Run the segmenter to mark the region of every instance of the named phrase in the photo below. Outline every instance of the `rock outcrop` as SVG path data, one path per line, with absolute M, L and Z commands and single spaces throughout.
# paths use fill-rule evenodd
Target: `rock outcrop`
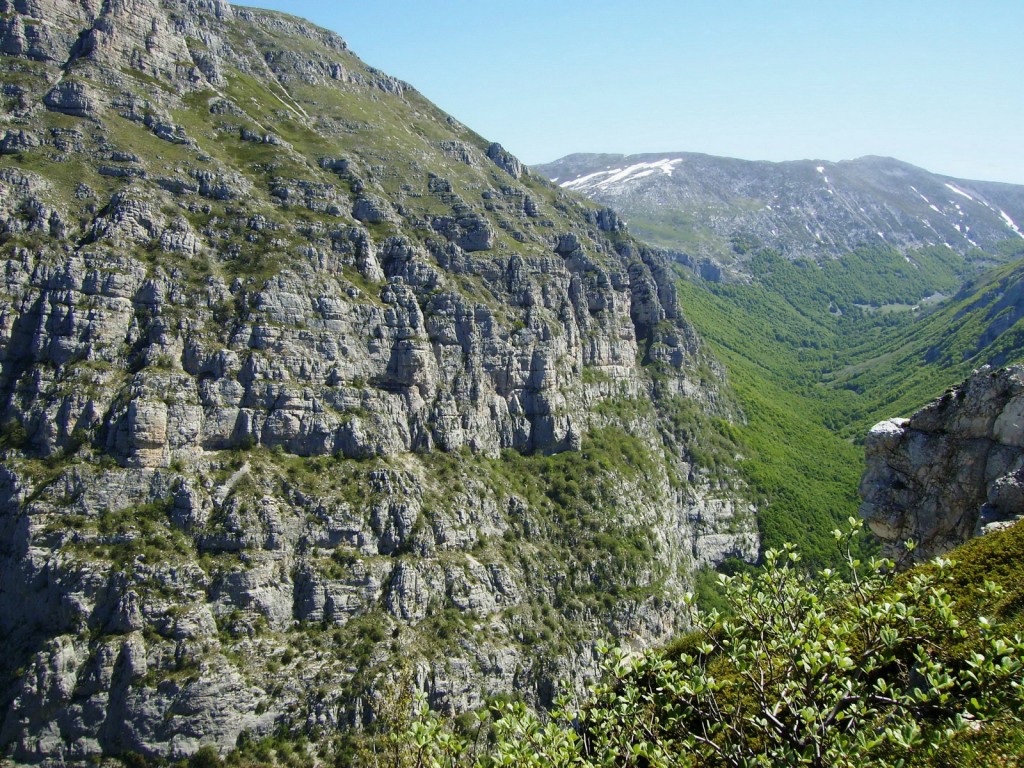
M 1001 526 L 1024 515 L 1024 365 L 995 370 L 984 368 L 908 419 L 893 419 L 874 426 L 866 441 L 867 467 L 859 489 L 864 501 L 860 511 L 870 528 L 884 543 L 887 555 L 902 560 L 907 557 L 903 542 L 915 543 L 910 559 L 921 561 L 940 555 L 994 526 Z
M 632 241 L 617 218 L 553 187 L 425 101 L 414 89 L 360 63 L 338 36 L 284 15 L 200 0 L 38 1 L 0 4 L 0 71 L 6 108 L 0 116 L 0 615 L 0 748 L 17 762 L 81 763 L 102 755 L 187 756 L 206 743 L 228 752 L 239 740 L 289 728 L 323 735 L 371 723 L 390 696 L 418 687 L 441 710 L 467 711 L 496 695 L 517 695 L 543 706 L 562 682 L 575 687 L 595 672 L 595 639 L 606 635 L 642 647 L 683 628 L 676 604 L 698 566 L 758 555 L 755 512 L 725 450 L 705 467 L 691 437 L 734 415 L 719 368 L 684 317 L 665 256 Z

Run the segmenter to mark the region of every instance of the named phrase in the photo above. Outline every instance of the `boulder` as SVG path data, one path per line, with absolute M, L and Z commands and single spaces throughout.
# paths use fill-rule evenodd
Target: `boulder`
M 921 561 L 945 553 L 993 526 L 1005 525 L 1024 514 L 1024 365 L 995 370 L 985 367 L 910 418 L 886 420 L 874 426 L 865 440 L 866 468 L 860 484 L 861 503 L 860 514 L 883 543 L 886 555 L 904 561 Z M 908 541 L 916 545 L 909 555 L 903 544 Z

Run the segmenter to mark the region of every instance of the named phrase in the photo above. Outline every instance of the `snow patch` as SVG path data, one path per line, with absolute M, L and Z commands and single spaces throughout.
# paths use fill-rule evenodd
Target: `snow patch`
M 635 164 L 624 168 L 614 168 L 593 173 L 561 184 L 563 188 L 576 190 L 591 189 L 603 189 L 613 185 L 636 180 L 656 174 L 660 172 L 670 177 L 675 167 L 682 162 L 682 158 L 675 158 Z
M 675 166 L 682 162 L 681 158 L 668 161 L 662 168 L 665 174 L 671 176 Z
M 1000 208 L 999 213 L 1008 227 L 1016 234 L 1020 237 L 1024 239 L 1024 233 L 1022 233 L 1018 226 L 1006 212 L 1001 209 Z
M 925 203 L 930 204 L 930 200 L 922 194 L 912 184 L 910 187 L 912 191 L 920 197 Z
M 824 166 L 817 166 L 816 169 L 818 173 L 823 174 L 825 170 Z
M 965 192 L 954 185 L 949 183 L 945 183 L 945 186 L 953 192 L 973 202 L 974 198 Z
M 562 188 L 577 189 L 586 186 L 593 180 L 599 177 L 617 173 L 622 169 L 610 169 L 612 170 L 599 171 L 580 177 L 576 179 L 567 181 L 561 184 Z

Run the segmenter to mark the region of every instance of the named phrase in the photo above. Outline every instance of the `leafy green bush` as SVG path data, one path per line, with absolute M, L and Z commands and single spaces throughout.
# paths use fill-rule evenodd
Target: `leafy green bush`
M 27 430 L 19 420 L 12 418 L 0 425 L 0 450 L 7 449 L 11 449 L 20 450 L 27 446 L 29 441 Z
M 217 768 L 224 765 L 216 746 L 207 744 L 200 747 L 188 760 L 188 768 Z
M 863 564 L 852 554 L 860 523 L 851 519 L 852 531 L 834 533 L 842 546 L 851 577 L 844 581 L 836 571 L 825 571 L 811 580 L 799 566 L 800 557 L 794 547 L 766 553 L 764 570 L 721 577 L 731 614 L 694 612 L 694 632 L 675 647 L 675 653 L 629 654 L 617 649 L 607 657 L 605 681 L 593 688 L 587 702 L 578 709 L 565 700 L 547 721 L 518 704 L 505 707 L 494 724 L 494 743 L 478 752 L 443 721 L 424 711 L 400 739 L 407 745 L 403 759 L 414 765 L 637 766 L 882 766 L 927 765 L 958 737 L 1009 727 L 1010 738 L 1020 738 L 1024 641 L 995 619 L 1005 589 L 990 580 L 978 589 L 978 604 L 992 610 L 970 619 L 957 613 L 959 588 L 951 560 L 938 560 L 931 566 L 894 578 L 891 562 L 876 560 Z

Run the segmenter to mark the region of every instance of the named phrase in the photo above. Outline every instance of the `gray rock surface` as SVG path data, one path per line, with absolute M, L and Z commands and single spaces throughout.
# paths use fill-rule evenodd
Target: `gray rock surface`
M 282 14 L 195 0 L 0 2 L 0 74 L 12 108 L 0 116 L 0 635 L 0 751 L 18 763 L 76 764 L 124 753 L 178 759 L 209 743 L 226 753 L 243 734 L 257 739 L 284 727 L 323 734 L 368 723 L 400 693 L 418 686 L 440 710 L 465 711 L 500 693 L 548 704 L 561 681 L 576 688 L 596 672 L 595 640 L 607 635 L 641 648 L 684 628 L 675 600 L 691 587 L 694 567 L 757 554 L 755 510 L 735 473 L 711 475 L 692 458 L 700 453 L 670 416 L 682 405 L 709 424 L 735 416 L 716 364 L 685 319 L 665 255 L 631 241 L 616 220 L 533 176 L 399 82 L 360 63 L 337 36 Z
M 877 424 L 866 439 L 867 467 L 859 488 L 863 501 L 860 511 L 872 531 L 883 541 L 887 554 L 901 560 L 907 557 L 902 544 L 908 540 L 916 544 L 910 559 L 918 561 L 940 555 L 992 527 L 1004 525 L 1024 515 L 1024 367 L 1016 366 L 996 370 L 984 368 L 908 419 L 894 419 Z

